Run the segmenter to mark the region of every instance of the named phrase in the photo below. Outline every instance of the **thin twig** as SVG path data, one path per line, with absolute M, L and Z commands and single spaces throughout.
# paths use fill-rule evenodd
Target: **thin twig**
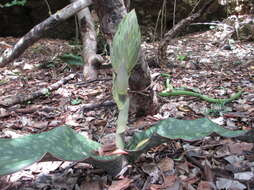
M 23 103 L 34 99 L 41 96 L 44 96 L 57 89 L 61 86 L 66 83 L 70 80 L 74 78 L 76 74 L 71 74 L 66 77 L 51 85 L 49 87 L 40 89 L 27 95 L 28 94 L 19 94 L 17 95 L 4 97 L 0 99 L 0 106 L 7 107 L 12 106 L 19 103 Z
M 83 86 L 91 83 L 102 81 L 109 81 L 113 79 L 111 78 L 96 78 L 98 79 L 84 81 L 84 82 L 75 83 L 75 85 L 79 86 Z

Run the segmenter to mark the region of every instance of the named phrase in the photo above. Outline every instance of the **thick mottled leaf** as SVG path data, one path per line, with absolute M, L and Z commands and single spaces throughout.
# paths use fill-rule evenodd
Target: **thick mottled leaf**
M 112 175 L 116 175 L 123 167 L 127 163 L 126 158 L 129 160 L 134 160 L 141 154 L 154 147 L 171 139 L 181 139 L 191 141 L 200 139 L 214 133 L 226 137 L 234 137 L 251 142 L 253 142 L 254 136 L 253 130 L 246 133 L 246 131 L 234 131 L 228 130 L 212 122 L 209 119 L 203 118 L 202 119 L 192 120 L 185 120 L 169 119 L 162 121 L 145 131 L 135 134 L 126 148 L 129 154 L 126 156 L 100 156 L 95 153 L 102 145 L 84 137 L 68 127 L 59 127 L 47 132 L 39 134 L 31 135 L 14 139 L 0 139 L 0 176 L 10 174 L 22 169 L 46 157 L 48 153 L 59 160 L 74 161 L 83 161 L 94 165 L 107 171 Z
M 117 129 L 117 133 L 121 133 L 125 132 L 125 131 L 127 127 L 128 119 L 129 103 L 129 99 L 127 96 L 125 103 L 121 109 L 118 111 L 120 111 L 118 116 L 117 125 L 118 126 Z
M 208 119 L 204 118 L 193 120 L 181 120 L 170 118 L 160 122 L 147 130 L 143 132 L 137 133 L 134 136 L 130 141 L 129 145 L 126 147 L 129 151 L 129 156 L 134 158 L 138 157 L 141 153 L 145 152 L 151 148 L 158 145 L 171 139 L 181 139 L 189 141 L 192 141 L 201 139 L 212 134 L 216 134 L 225 137 L 235 137 L 240 136 L 246 133 L 246 131 L 239 130 L 235 131 L 229 130 L 222 127 L 214 123 Z
M 113 40 L 112 51 L 112 65 L 115 72 L 118 72 L 120 64 L 126 65 L 125 66 L 129 74 L 135 65 L 137 61 L 140 48 L 141 40 L 141 36 L 137 18 L 135 11 L 134 10 L 127 14 L 120 23 L 118 27 L 118 29 L 115 35 Z
M 30 135 L 14 139 L 0 139 L 0 176 L 3 175 L 10 174 L 26 167 L 42 159 L 48 152 L 54 157 L 61 160 L 74 161 L 86 160 L 90 160 L 90 162 L 94 162 L 107 161 L 116 159 L 116 157 L 103 157 L 95 155 L 94 151 L 98 149 L 101 145 L 98 143 L 86 138 L 72 130 L 71 128 L 67 127 L 59 127 L 50 131 L 39 134 Z
M 114 82 L 115 87 L 116 85 L 117 93 L 121 95 L 126 95 L 128 91 L 129 85 L 129 77 L 126 69 L 124 65 L 123 64 L 119 66 L 119 69 L 117 73 L 116 80 Z
M 124 139 L 123 134 L 127 129 L 127 125 L 129 105 L 128 93 L 129 83 L 129 78 L 131 71 L 135 65 L 137 61 L 140 48 L 141 40 L 141 36 L 139 27 L 135 11 L 133 10 L 124 17 L 118 26 L 118 29 L 114 37 L 111 51 L 112 55 L 112 64 L 114 72 L 113 79 L 113 96 L 119 110 L 119 117 L 117 123 L 116 144 L 119 149 L 124 148 Z

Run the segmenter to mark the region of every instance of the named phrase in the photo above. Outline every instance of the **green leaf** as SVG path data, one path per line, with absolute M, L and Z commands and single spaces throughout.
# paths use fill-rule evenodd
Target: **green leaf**
M 84 62 L 81 56 L 76 55 L 72 54 L 65 54 L 63 55 L 58 57 L 61 59 L 61 60 L 70 65 L 77 66 L 83 66 L 84 64 Z
M 127 70 L 124 64 L 122 64 L 122 66 L 121 64 L 117 73 L 116 80 L 115 79 L 114 85 L 116 86 L 117 92 L 120 95 L 126 95 L 128 91 L 129 85 L 129 77 L 127 71 Z
M 76 98 L 77 99 L 72 99 L 71 101 L 71 105 L 77 105 L 81 103 L 82 101 L 82 99 Z
M 22 137 L 14 139 L 0 139 L 0 176 L 10 174 L 22 169 L 44 158 L 47 153 L 60 160 L 71 161 L 81 161 L 93 164 L 97 167 L 104 169 L 112 175 L 116 175 L 126 163 L 126 158 L 130 160 L 135 160 L 138 156 L 151 148 L 160 144 L 166 142 L 170 139 L 181 139 L 191 141 L 200 139 L 214 133 L 226 137 L 235 137 L 241 140 L 254 143 L 254 130 L 247 131 L 233 131 L 225 129 L 205 118 L 194 120 L 179 120 L 170 118 L 166 120 L 162 121 L 145 131 L 135 134 L 127 148 L 128 156 L 100 156 L 94 153 L 94 151 L 99 149 L 102 145 L 77 133 L 73 130 L 65 126 L 56 128 L 47 132 Z
M 127 129 L 128 114 L 129 108 L 128 87 L 129 89 L 129 78 L 132 69 L 133 69 L 137 62 L 140 49 L 141 40 L 141 36 L 139 27 L 135 11 L 133 10 L 124 17 L 118 26 L 118 29 L 114 37 L 111 50 L 112 56 L 112 64 L 114 72 L 113 73 L 113 97 L 116 103 L 119 110 L 119 116 L 117 121 L 116 144 L 118 148 L 123 149 L 125 145 L 124 144 L 124 133 Z
M 123 106 L 120 110 L 117 122 L 117 133 L 119 134 L 125 132 L 125 131 L 127 128 L 128 117 L 129 103 L 129 99 L 127 96 L 127 98 L 124 105 Z
M 3 5 L 1 3 L 0 5 L 2 5 L 2 7 L 6 7 L 19 6 L 24 6 L 26 4 L 27 0 L 14 0 L 12 1 L 7 3 Z
M 22 169 L 42 159 L 46 154 L 46 153 L 50 153 L 52 156 L 61 160 L 72 161 L 77 161 L 84 160 L 88 162 L 101 164 L 103 166 L 101 162 L 110 161 L 114 161 L 114 159 L 120 159 L 115 157 L 99 156 L 93 154 L 93 151 L 98 149 L 101 145 L 98 143 L 84 137 L 76 132 L 70 128 L 65 126 L 63 127 L 59 127 L 47 132 L 22 137 L 14 139 L 0 139 L 0 176 L 10 174 Z
M 112 50 L 112 65 L 115 72 L 118 72 L 119 68 L 121 64 L 124 64 L 127 69 L 129 75 L 135 65 L 137 61 L 139 52 L 140 51 L 141 37 L 140 31 L 137 18 L 135 11 L 136 10 L 133 10 L 125 16 L 118 26 L 118 29 L 113 39 Z
M 177 58 L 177 60 L 183 61 L 186 60 L 187 56 L 183 55 L 178 55 Z
M 171 118 L 162 121 L 145 131 L 144 132 L 136 133 L 130 141 L 126 148 L 129 150 L 129 155 L 130 159 L 134 159 L 151 148 L 160 144 L 166 142 L 171 139 L 179 139 L 191 141 L 198 140 L 210 135 L 214 133 L 221 136 L 226 137 L 236 137 L 244 134 L 247 132 L 241 130 L 235 131 L 229 130 L 222 127 L 214 123 L 208 119 L 204 118 L 193 120 L 181 120 Z

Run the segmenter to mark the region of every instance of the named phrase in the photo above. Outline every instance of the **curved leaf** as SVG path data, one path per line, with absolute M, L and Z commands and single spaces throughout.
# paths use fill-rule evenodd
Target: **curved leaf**
M 54 157 L 61 160 L 72 161 L 80 161 L 87 160 L 91 162 L 109 161 L 113 161 L 117 157 L 96 156 L 93 152 L 98 149 L 101 145 L 98 143 L 84 137 L 68 127 L 64 126 L 65 127 L 59 127 L 47 132 L 22 137 L 14 139 L 0 139 L 0 176 L 10 174 L 17 171 L 22 169 L 36 162 L 41 160 L 48 152 Z
M 170 118 L 166 120 L 162 121 L 145 131 L 135 134 L 127 147 L 127 152 L 129 153 L 126 157 L 122 155 L 120 156 L 99 156 L 94 153 L 94 151 L 99 149 L 102 145 L 84 137 L 73 130 L 65 126 L 56 128 L 50 131 L 39 134 L 31 135 L 14 139 L 0 139 L 0 176 L 10 174 L 22 169 L 44 158 L 48 153 L 59 160 L 78 161 L 82 161 L 90 163 L 107 171 L 112 175 L 116 175 L 126 164 L 126 158 L 129 160 L 134 160 L 141 154 L 153 147 L 172 139 L 181 139 L 191 141 L 200 139 L 214 133 L 221 136 L 228 137 L 235 137 L 241 140 L 246 140 L 249 142 L 253 142 L 254 130 L 246 132 L 247 131 L 231 131 L 220 126 L 205 118 L 194 120 L 179 120 Z
M 137 18 L 135 11 L 136 10 L 132 10 L 127 16 L 126 15 L 120 23 L 118 27 L 118 29 L 114 37 L 112 47 L 112 65 L 115 72 L 119 71 L 119 67 L 122 63 L 126 68 L 129 74 L 135 65 L 136 64 L 140 48 L 141 40 L 141 36 Z
M 214 123 L 207 118 L 203 118 L 194 120 L 181 120 L 170 118 L 160 122 L 147 130 L 139 133 L 136 133 L 130 141 L 127 147 L 129 151 L 129 156 L 132 160 L 138 157 L 140 154 L 145 152 L 151 148 L 160 144 L 166 142 L 171 139 L 180 139 L 190 141 L 198 140 L 215 133 L 216 134 L 225 137 L 235 137 L 240 136 L 246 133 L 246 131 L 239 130 L 235 131 L 229 130 L 222 127 Z

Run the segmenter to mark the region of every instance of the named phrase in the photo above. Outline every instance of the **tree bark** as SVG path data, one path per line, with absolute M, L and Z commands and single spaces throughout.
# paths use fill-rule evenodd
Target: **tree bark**
M 103 59 L 100 55 L 96 54 L 97 50 L 97 43 L 96 39 L 97 34 L 96 34 L 94 22 L 90 12 L 89 8 L 85 8 L 78 12 L 77 15 L 79 22 L 79 26 L 81 37 L 82 42 L 83 44 L 83 48 L 82 55 L 85 64 L 83 70 L 84 78 L 88 80 L 94 80 L 97 78 L 97 74 L 96 67 L 98 67 L 98 64 L 102 63 Z M 74 2 L 78 0 L 76 0 L 71 0 L 71 2 Z
M 150 91 L 145 97 L 144 94 L 136 91 L 145 91 L 149 87 L 151 83 L 151 79 L 150 70 L 148 65 L 145 61 L 144 56 L 142 48 L 137 64 L 134 68 L 132 72 L 131 76 L 129 80 L 131 101 L 130 104 L 131 112 L 134 112 L 139 115 L 145 114 L 149 114 L 151 112 L 155 112 L 157 109 L 157 105 L 156 98 L 154 98 L 154 93 Z M 96 8 L 97 13 L 100 20 L 101 28 L 106 38 L 109 45 L 111 46 L 114 35 L 116 32 L 118 25 L 123 18 L 123 17 L 127 15 L 127 10 L 124 4 L 124 0 L 94 0 Z
M 53 28 L 61 22 L 72 16 L 77 12 L 89 6 L 92 2 L 91 0 L 77 0 L 77 1 L 69 5 L 52 15 L 44 21 L 33 28 L 23 37 L 18 41 L 12 49 L 7 49 L 0 58 L 0 67 L 4 67 L 4 66 L 12 61 L 16 58 L 20 56 L 26 49 L 38 40 L 44 35 L 46 31 Z

